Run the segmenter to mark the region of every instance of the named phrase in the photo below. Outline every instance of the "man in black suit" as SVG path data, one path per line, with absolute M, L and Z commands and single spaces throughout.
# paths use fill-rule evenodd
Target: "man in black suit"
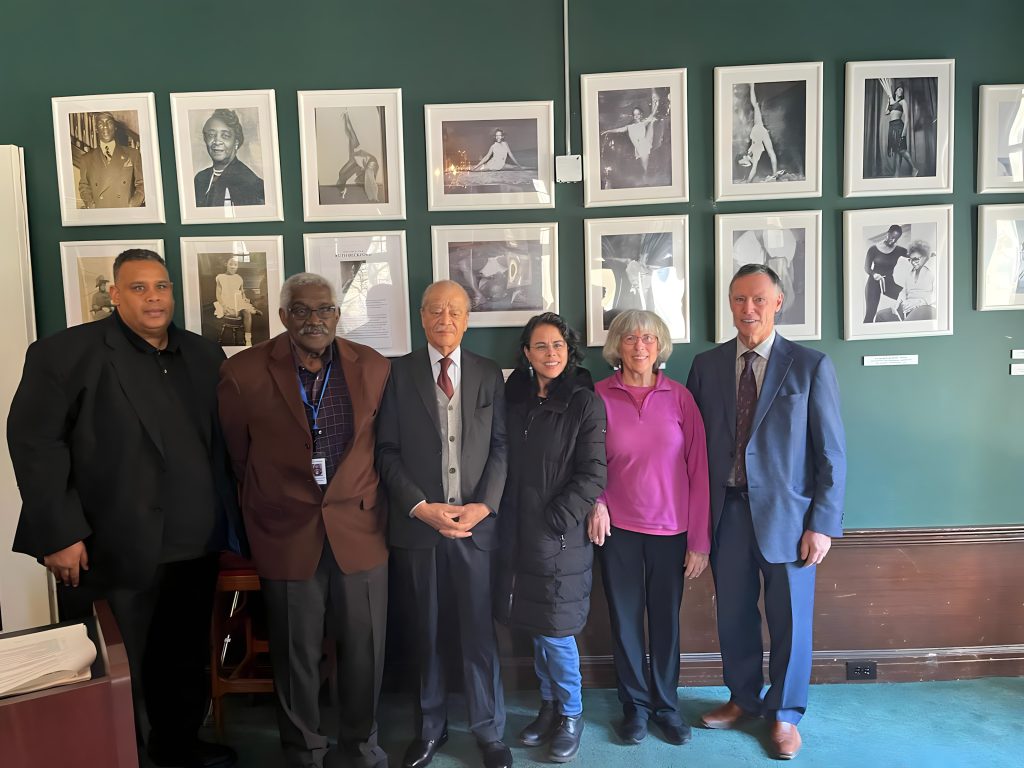
M 13 549 L 38 558 L 58 579 L 63 605 L 88 603 L 97 598 L 108 599 L 123 636 L 130 666 L 140 758 L 159 766 L 231 766 L 236 759 L 232 749 L 198 740 L 197 732 L 205 715 L 210 614 L 219 551 L 226 538 L 226 513 L 238 514 L 224 444 L 216 417 L 216 387 L 223 354 L 216 344 L 174 327 L 172 285 L 162 258 L 151 250 L 131 249 L 116 257 L 110 294 L 115 313 L 106 319 L 67 329 L 31 345 L 8 421 L 8 443 L 23 503 Z
M 439 630 L 450 621 L 457 622 L 470 726 L 482 750 L 485 768 L 506 768 L 512 764 L 512 754 L 502 741 L 505 715 L 492 613 L 492 556 L 498 545 L 496 516 L 507 475 L 503 378 L 499 366 L 460 347 L 468 322 L 470 303 L 465 290 L 457 283 L 443 280 L 426 288 L 419 313 L 429 345 L 394 361 L 379 418 L 377 452 L 380 473 L 389 495 L 389 538 L 398 584 L 410 594 L 415 612 L 409 630 L 416 638 L 419 666 L 418 733 L 405 754 L 403 768 L 424 768 L 447 739 L 447 692 Z

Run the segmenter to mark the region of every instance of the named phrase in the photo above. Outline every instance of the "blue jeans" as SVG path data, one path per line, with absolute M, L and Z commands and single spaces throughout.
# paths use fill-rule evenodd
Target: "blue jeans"
M 582 714 L 582 682 L 578 649 L 575 638 L 571 636 L 557 638 L 537 635 L 533 637 L 535 670 L 540 683 L 540 691 L 543 700 L 558 702 L 561 715 L 576 717 Z

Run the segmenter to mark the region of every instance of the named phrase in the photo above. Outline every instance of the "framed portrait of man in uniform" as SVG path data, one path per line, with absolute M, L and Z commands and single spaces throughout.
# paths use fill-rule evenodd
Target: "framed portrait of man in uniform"
M 130 249 L 147 249 L 164 256 L 163 239 L 143 240 L 68 241 L 60 243 L 61 259 L 66 315 L 66 323 L 68 327 L 103 319 L 113 314 L 114 310 L 109 291 L 114 279 L 112 265 L 119 254 Z

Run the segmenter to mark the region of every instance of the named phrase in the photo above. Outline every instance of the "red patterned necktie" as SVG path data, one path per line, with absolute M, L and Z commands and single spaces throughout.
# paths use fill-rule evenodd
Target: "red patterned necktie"
M 751 350 L 743 354 L 744 368 L 740 376 L 737 393 L 736 410 L 736 442 L 734 464 L 734 478 L 736 486 L 744 488 L 747 484 L 747 477 L 745 461 L 745 451 L 749 440 L 757 398 L 756 380 L 753 369 L 753 361 L 757 357 L 757 353 Z
M 449 400 L 453 397 L 454 391 L 453 385 L 448 373 L 448 369 L 453 361 L 448 357 L 444 357 L 440 359 L 440 372 L 437 379 L 437 385 Z

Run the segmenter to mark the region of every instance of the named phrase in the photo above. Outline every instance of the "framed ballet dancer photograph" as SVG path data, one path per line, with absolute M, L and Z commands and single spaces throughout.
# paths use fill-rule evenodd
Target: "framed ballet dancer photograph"
M 115 225 L 165 222 L 159 147 L 154 93 L 132 93 L 52 98 L 51 103 L 57 167 L 58 192 L 63 226 Z
M 715 199 L 719 201 L 779 198 L 820 197 L 822 193 L 821 161 L 822 151 L 822 108 L 823 62 L 715 68 Z
M 305 268 L 328 279 L 333 285 L 339 310 L 338 335 L 352 341 L 370 346 L 388 358 L 411 352 L 410 304 L 408 286 L 406 240 L 404 231 L 380 231 L 375 232 L 321 233 L 304 235 Z
M 982 193 L 1008 193 L 1024 191 L 1024 84 L 1008 85 L 983 85 L 979 91 L 979 135 L 977 192 Z
M 171 93 L 170 98 L 181 218 L 182 224 L 281 221 L 283 217 L 275 91 L 258 90 L 187 93 Z
M 549 101 L 452 104 L 433 104 L 424 106 L 427 162 L 428 210 L 451 210 L 541 208 L 554 208 L 554 177 L 553 102 Z
M 687 115 L 687 70 L 671 69 L 581 75 L 581 90 L 584 166 L 584 203 L 586 207 L 684 202 L 688 199 Z
M 775 326 L 784 337 L 794 340 L 821 340 L 821 236 L 822 214 L 820 210 L 804 211 L 716 215 L 715 284 L 716 307 L 715 320 L 715 342 L 720 343 L 735 337 L 736 333 L 728 300 L 728 290 L 732 278 L 741 267 L 748 264 L 765 264 L 779 276 L 784 297 L 782 308 L 775 314 Z
M 269 339 L 285 330 L 279 318 L 279 301 L 284 272 L 282 236 L 247 236 L 243 237 L 181 237 L 181 264 L 185 322 L 185 328 L 221 345 L 228 356 Z
M 298 91 L 298 102 L 304 221 L 327 221 L 405 219 L 405 204 L 401 89 Z
M 147 249 L 164 256 L 163 239 L 144 240 L 67 241 L 60 242 L 61 262 L 66 314 L 66 323 L 68 327 L 103 319 L 113 314 L 115 310 L 108 290 L 113 283 L 113 264 L 118 255 L 129 249 Z
M 954 59 L 859 62 L 848 62 L 846 66 L 846 107 L 844 197 L 944 193 L 953 192 Z
M 558 312 L 557 223 L 507 225 L 503 224 L 436 226 L 431 227 L 434 280 L 450 279 L 464 286 L 470 298 L 471 308 L 469 327 L 520 327 L 536 314 L 547 311 Z
M 845 340 L 900 338 L 953 334 L 953 211 L 951 205 L 844 211 L 844 246 Z
M 981 311 L 998 310 L 1024 310 L 1024 204 L 1005 205 L 981 205 L 978 209 L 977 289 L 976 308 Z
M 587 346 L 601 346 L 606 342 L 608 328 L 617 315 L 626 310 L 637 309 L 653 311 L 661 317 L 669 328 L 673 343 L 688 343 L 690 339 L 688 236 L 688 216 L 675 216 L 591 219 L 585 219 Z

